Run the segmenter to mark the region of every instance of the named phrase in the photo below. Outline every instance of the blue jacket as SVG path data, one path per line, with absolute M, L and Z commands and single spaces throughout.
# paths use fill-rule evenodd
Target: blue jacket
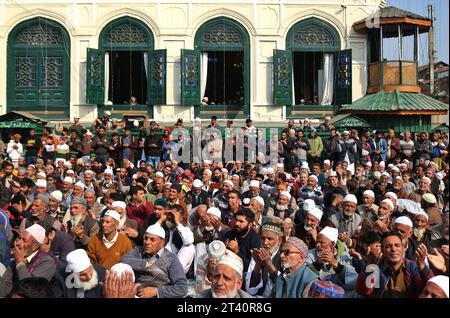
M 284 278 L 282 273 L 277 279 L 274 287 L 271 295 L 275 298 L 303 298 L 303 293 L 308 284 L 319 277 L 316 274 L 312 272 L 306 264 L 303 264 L 302 266 L 292 273 L 286 275 Z M 283 296 L 283 290 L 285 290 L 285 294 Z
M 381 139 L 380 140 L 380 154 L 382 161 L 386 161 L 386 157 L 387 151 L 388 149 L 386 140 L 383 138 Z M 370 155 L 373 161 L 376 157 L 375 152 L 378 148 L 376 145 L 375 139 L 370 139 L 369 142 L 371 148 L 371 152 Z

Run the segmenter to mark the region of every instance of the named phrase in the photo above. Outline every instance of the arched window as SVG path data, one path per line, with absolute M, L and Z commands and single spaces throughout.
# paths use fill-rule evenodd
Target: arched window
M 53 21 L 39 17 L 21 23 L 12 30 L 8 38 L 8 82 L 7 86 L 8 104 L 8 110 L 18 110 L 27 111 L 33 114 L 47 118 L 62 119 L 69 117 L 70 91 L 70 40 L 67 32 L 61 25 Z
M 107 110 L 119 111 L 132 110 L 144 110 L 152 113 L 148 106 L 158 104 L 165 104 L 166 92 L 166 50 L 154 50 L 154 37 L 148 26 L 140 20 L 127 16 L 112 21 L 105 26 L 100 33 L 98 50 L 88 48 L 87 103 L 100 105 L 100 112 Z M 130 98 L 134 97 L 135 102 Z
M 205 22 L 196 33 L 194 43 L 194 50 L 182 50 L 181 65 L 182 80 L 181 89 L 182 104 L 195 106 L 194 110 L 195 116 L 210 117 L 212 113 L 220 118 L 244 118 L 249 115 L 250 95 L 250 41 L 248 33 L 244 27 L 238 22 L 226 17 L 220 17 Z M 201 102 L 204 97 L 208 97 L 208 101 Z

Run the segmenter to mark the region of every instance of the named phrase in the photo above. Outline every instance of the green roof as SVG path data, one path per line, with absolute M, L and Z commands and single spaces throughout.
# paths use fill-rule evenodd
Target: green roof
M 376 13 L 355 23 L 355 24 L 359 24 L 369 20 L 372 18 L 386 19 L 393 18 L 408 18 L 431 21 L 428 17 L 426 17 L 422 16 L 393 6 L 389 6 L 389 7 L 382 8 L 376 11 Z
M 370 127 L 369 123 L 366 121 L 352 114 L 340 114 L 331 118 L 331 124 L 337 128 L 347 127 L 350 128 L 355 128 L 357 127 L 366 128 Z
M 420 93 L 416 93 L 395 91 L 384 91 L 382 90 L 374 94 L 369 94 L 357 100 L 351 104 L 342 107 L 341 111 L 382 112 L 413 111 L 417 112 L 420 111 L 448 111 L 448 105 L 431 97 Z

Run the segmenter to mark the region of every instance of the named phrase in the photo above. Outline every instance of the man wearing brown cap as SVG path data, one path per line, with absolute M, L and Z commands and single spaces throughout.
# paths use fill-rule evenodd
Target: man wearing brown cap
M 277 298 L 304 298 L 307 294 L 307 292 L 311 283 L 319 277 L 311 271 L 305 263 L 305 258 L 308 253 L 308 248 L 304 242 L 298 238 L 294 237 L 289 237 L 285 243 L 282 246 L 280 251 L 281 265 L 284 270 L 282 274 L 277 279 L 274 287 L 272 291 L 272 297 Z

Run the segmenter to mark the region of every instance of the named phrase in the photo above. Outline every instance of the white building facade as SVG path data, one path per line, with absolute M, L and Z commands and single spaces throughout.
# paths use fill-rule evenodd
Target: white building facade
M 368 45 L 366 35 L 353 31 L 352 24 L 371 15 L 387 2 L 382 0 L 149 0 L 115 1 L 21 0 L 10 1 L 0 0 L 0 65 L 5 66 L 0 69 L 0 115 L 12 111 L 25 111 L 53 122 L 66 122 L 80 116 L 82 122 L 90 122 L 107 109 L 118 115 L 144 115 L 162 122 L 172 122 L 178 118 L 188 121 L 196 117 L 242 118 L 265 121 L 280 121 L 288 117 L 319 117 L 333 114 L 341 104 L 350 103 L 366 94 L 367 86 L 367 67 Z M 202 105 L 201 101 L 204 96 L 208 97 L 208 105 Z M 131 96 L 135 97 L 137 103 L 130 103 Z

